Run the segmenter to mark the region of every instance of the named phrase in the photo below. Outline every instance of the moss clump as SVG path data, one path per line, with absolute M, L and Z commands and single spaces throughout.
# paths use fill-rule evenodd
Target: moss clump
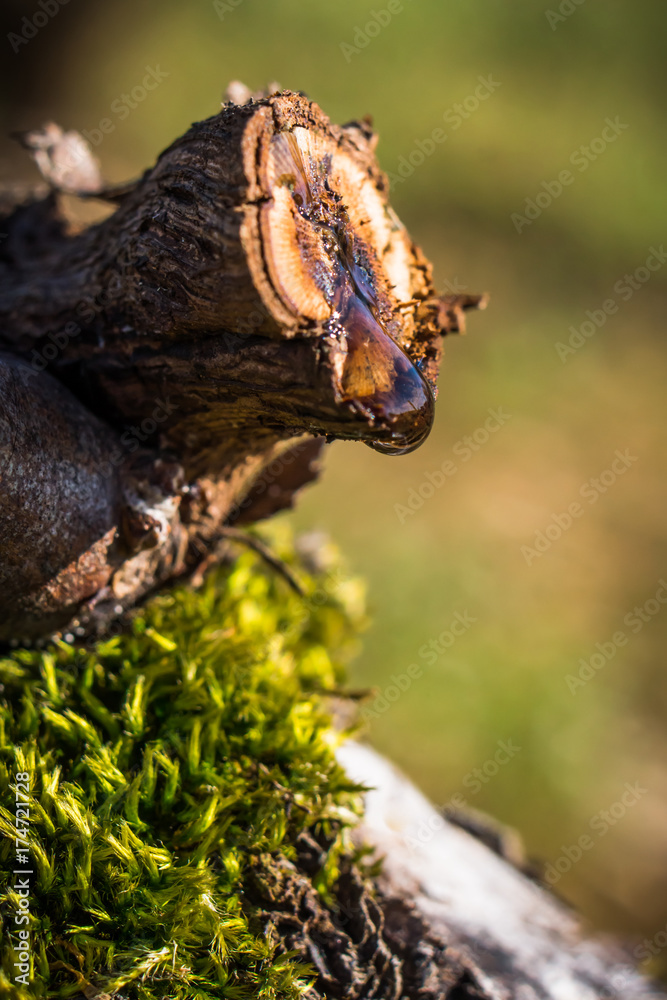
M 312 977 L 294 956 L 281 954 L 243 894 L 244 879 L 273 857 L 292 858 L 297 838 L 308 828 L 331 846 L 315 882 L 325 895 L 336 880 L 338 857 L 358 807 L 357 792 L 334 760 L 335 735 L 324 705 L 325 694 L 340 686 L 344 664 L 363 619 L 360 585 L 343 578 L 335 565 L 307 577 L 308 595 L 301 599 L 249 551 L 232 564 L 213 573 L 198 593 L 183 588 L 155 598 L 123 634 L 85 649 L 57 641 L 44 650 L 15 650 L 0 660 L 0 830 L 1 995 L 23 1000 L 105 992 L 143 1000 L 199 998 L 290 998 L 302 995 Z M 29 901 L 30 984 L 16 983 L 17 914 L 22 906 L 16 890 L 16 773 L 30 774 L 29 866 L 32 872 Z M 288 563 L 297 563 L 290 540 L 274 534 L 272 544 Z

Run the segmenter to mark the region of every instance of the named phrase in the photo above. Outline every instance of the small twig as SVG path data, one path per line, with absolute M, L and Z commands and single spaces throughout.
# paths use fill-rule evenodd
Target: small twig
M 282 560 L 266 545 L 255 537 L 239 529 L 225 526 L 222 530 L 222 540 L 216 545 L 212 553 L 200 565 L 192 578 L 192 582 L 195 587 L 203 581 L 203 575 L 207 568 L 221 557 L 226 541 L 236 542 L 245 545 L 256 553 L 270 566 L 283 577 L 290 587 L 301 597 L 305 597 L 305 591 L 300 581 L 288 565 Z
M 489 298 L 487 294 L 479 295 L 453 294 L 442 296 L 433 300 L 437 310 L 438 323 L 443 334 L 459 333 L 464 334 L 466 330 L 465 311 L 472 309 L 483 310 L 487 308 Z
M 48 123 L 40 129 L 13 133 L 13 138 L 17 139 L 23 147 L 29 150 L 45 180 L 57 191 L 75 195 L 95 195 L 104 188 L 98 161 L 93 154 L 88 142 L 76 131 L 65 132 L 61 127 L 54 123 Z

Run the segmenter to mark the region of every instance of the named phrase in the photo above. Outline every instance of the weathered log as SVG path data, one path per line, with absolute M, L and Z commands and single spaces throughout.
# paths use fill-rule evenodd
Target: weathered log
M 663 1000 L 667 994 L 641 976 L 629 955 L 612 942 L 584 938 L 575 915 L 547 891 L 470 834 L 447 821 L 395 767 L 369 747 L 349 742 L 339 750 L 339 759 L 353 779 L 371 789 L 366 796 L 363 820 L 356 834 L 361 844 L 372 845 L 384 861 L 377 883 L 384 920 L 383 940 L 401 961 L 405 996 L 429 1000 L 439 998 L 491 1000 Z
M 106 543 L 65 529 L 81 516 L 73 490 L 53 490 L 49 499 L 53 532 L 61 541 L 38 573 L 20 570 L 34 559 L 27 536 L 13 531 L 14 495 L 35 495 L 36 452 L 20 469 L 9 461 L 9 434 L 0 444 L 0 537 L 5 557 L 2 639 L 36 636 L 60 627 L 87 628 L 136 603 L 151 588 L 175 576 L 193 572 L 210 553 L 228 522 L 255 519 L 290 503 L 294 492 L 314 475 L 313 460 L 327 438 L 357 439 L 391 455 L 417 448 L 431 429 L 441 333 L 461 328 L 463 310 L 483 304 L 480 297 L 435 295 L 430 266 L 387 204 L 388 185 L 374 158 L 375 137 L 365 121 L 338 127 L 302 95 L 284 92 L 226 104 L 218 115 L 192 126 L 135 185 L 106 191 L 80 137 L 51 126 L 23 137 L 53 189 L 47 197 L 22 204 L 1 222 L 8 235 L 0 248 L 0 350 L 30 367 L 43 414 L 59 406 L 67 391 L 69 408 L 86 407 L 105 442 L 98 447 L 96 488 L 104 493 L 103 508 L 116 511 L 115 525 L 104 523 Z M 71 441 L 26 403 L 20 418 L 26 448 L 37 447 L 50 467 L 73 460 Z M 62 213 L 56 187 L 112 200 L 119 207 L 101 223 L 75 232 Z M 94 548 L 107 556 L 88 577 L 82 571 Z M 0 399 L 0 416 L 7 425 L 17 419 L 6 399 Z M 82 444 L 80 458 L 86 464 L 90 444 Z

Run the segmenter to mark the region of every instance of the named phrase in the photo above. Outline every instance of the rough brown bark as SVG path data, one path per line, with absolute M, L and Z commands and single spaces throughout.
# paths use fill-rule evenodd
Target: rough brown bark
M 76 233 L 67 225 L 56 190 L 19 206 L 1 222 L 7 234 L 0 253 L 0 379 L 24 386 L 20 403 L 3 394 L 0 404 L 0 543 L 6 559 L 0 583 L 3 618 L 0 639 L 35 637 L 59 628 L 88 629 L 131 606 L 156 584 L 193 571 L 207 558 L 228 522 L 256 519 L 290 503 L 293 492 L 315 475 L 314 461 L 324 441 L 336 437 L 359 440 L 396 455 L 420 445 L 431 427 L 441 333 L 460 328 L 463 310 L 480 304 L 480 297 L 436 296 L 428 264 L 388 205 L 386 180 L 374 158 L 375 137 L 366 122 L 337 127 L 304 96 L 286 92 L 226 104 L 218 115 L 192 126 L 137 183 L 115 191 L 104 191 L 95 164 L 78 136 L 51 126 L 22 137 L 52 187 L 105 197 L 118 207 L 105 221 Z M 32 520 L 40 503 L 48 503 L 52 542 L 36 545 L 35 527 L 18 532 L 14 514 L 19 496 L 31 497 Z M 46 416 L 62 407 L 82 421 L 90 410 L 89 433 L 81 437 Z M 76 491 L 88 474 L 104 523 L 88 516 Z M 65 467 L 47 497 L 40 490 L 42 457 L 47 468 Z M 20 423 L 22 462 L 16 464 L 10 429 Z

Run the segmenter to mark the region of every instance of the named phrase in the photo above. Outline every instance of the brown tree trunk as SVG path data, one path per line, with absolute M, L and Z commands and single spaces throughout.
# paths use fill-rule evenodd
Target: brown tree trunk
M 0 571 L 1 639 L 24 639 L 63 629 L 98 628 L 157 585 L 177 575 L 192 573 L 211 552 L 228 523 L 259 518 L 289 504 L 294 491 L 315 475 L 315 460 L 326 438 L 355 438 L 391 454 L 416 448 L 430 430 L 442 331 L 458 328 L 463 309 L 480 304 L 480 297 L 436 297 L 429 266 L 388 205 L 386 180 L 373 157 L 374 136 L 365 122 L 336 127 L 302 95 L 285 92 L 224 105 L 219 115 L 191 127 L 138 182 L 120 191 L 104 191 L 94 162 L 79 136 L 51 126 L 23 137 L 52 187 L 113 200 L 118 207 L 105 221 L 76 233 L 62 215 L 57 191 L 18 207 L 1 222 L 7 234 L 0 251 L 0 379 L 7 388 L 0 404 L 0 545 L 5 556 Z

